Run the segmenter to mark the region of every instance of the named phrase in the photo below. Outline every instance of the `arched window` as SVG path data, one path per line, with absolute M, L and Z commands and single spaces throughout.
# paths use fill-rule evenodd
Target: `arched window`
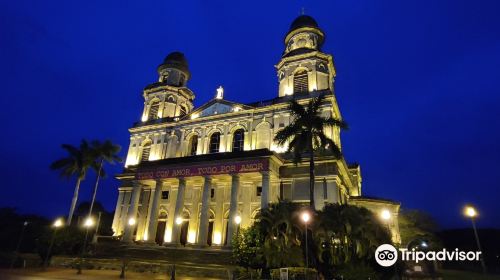
M 306 70 L 300 70 L 294 74 L 293 85 L 294 94 L 295 93 L 301 93 L 308 92 L 308 74 Z
M 218 132 L 216 132 L 212 134 L 210 138 L 209 149 L 209 153 L 217 153 L 219 152 L 220 140 L 220 133 Z
M 177 106 L 176 103 L 174 96 L 170 95 L 165 99 L 165 101 L 163 111 L 163 116 L 168 117 L 175 117 L 176 115 Z
M 233 136 L 232 151 L 235 152 L 243 151 L 244 149 L 244 131 L 243 129 L 239 129 L 234 132 Z
M 170 103 L 176 103 L 175 100 L 175 98 L 171 95 L 168 96 L 166 101 Z
M 181 117 L 185 115 L 186 115 L 187 111 L 186 107 L 184 105 L 180 105 L 180 115 Z
M 159 118 L 158 114 L 160 103 L 157 99 L 150 104 L 150 107 L 148 116 L 148 120 L 152 120 L 157 119 Z
M 149 140 L 147 143 L 143 145 L 141 157 L 141 162 L 150 160 L 149 159 L 150 151 L 151 147 L 151 143 Z
M 193 156 L 197 154 L 198 138 L 198 136 L 196 135 L 194 135 L 190 138 L 189 145 L 188 155 Z

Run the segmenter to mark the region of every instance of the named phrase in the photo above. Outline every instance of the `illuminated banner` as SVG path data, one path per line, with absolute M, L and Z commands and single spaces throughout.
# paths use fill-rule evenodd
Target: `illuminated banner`
M 214 175 L 229 174 L 255 172 L 266 171 L 270 170 L 268 160 L 262 159 L 264 160 L 254 160 L 228 163 L 210 164 L 182 167 L 160 167 L 153 169 L 139 169 L 136 175 L 136 179 L 142 180 L 149 179 L 169 178 Z

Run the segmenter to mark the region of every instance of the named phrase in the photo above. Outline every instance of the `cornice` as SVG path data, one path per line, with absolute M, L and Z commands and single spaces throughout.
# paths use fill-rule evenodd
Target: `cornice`
M 173 128 L 181 128 L 186 126 L 197 125 L 204 126 L 204 122 L 209 122 L 218 121 L 226 119 L 231 119 L 231 121 L 238 121 L 234 119 L 240 118 L 247 121 L 249 116 L 254 117 L 254 116 L 269 113 L 286 113 L 288 110 L 288 102 L 281 102 L 283 103 L 274 104 L 266 106 L 234 112 L 228 112 L 228 113 L 212 115 L 193 119 L 187 118 L 172 122 L 166 122 L 134 127 L 129 129 L 129 133 L 137 133 L 155 130 Z M 330 106 L 326 102 L 331 102 L 333 104 L 337 104 L 332 94 L 325 95 L 325 103 L 321 106 L 327 108 Z M 297 100 L 298 104 L 307 104 L 308 100 L 317 96 L 313 96 Z M 185 116 L 189 117 L 190 115 Z
M 296 61 L 302 60 L 313 57 L 317 57 L 328 61 L 333 63 L 333 60 L 332 55 L 328 54 L 318 51 L 315 51 L 311 52 L 282 58 L 275 67 L 280 70 L 282 66 L 283 68 L 283 64 Z

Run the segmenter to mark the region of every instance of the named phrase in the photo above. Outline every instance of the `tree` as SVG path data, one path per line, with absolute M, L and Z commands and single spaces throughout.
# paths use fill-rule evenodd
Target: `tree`
M 64 144 L 60 146 L 69 154 L 65 157 L 60 159 L 53 162 L 49 167 L 53 170 L 60 170 L 60 174 L 62 177 L 69 178 L 76 176 L 77 179 L 67 221 L 67 225 L 71 225 L 71 223 L 73 216 L 74 210 L 76 206 L 78 198 L 79 190 L 81 182 L 85 179 L 88 169 L 93 166 L 93 161 L 92 159 L 90 146 L 86 140 L 82 140 L 79 148 L 73 146 L 68 144 Z
M 109 140 L 102 142 L 98 140 L 91 141 L 91 153 L 93 161 L 96 163 L 97 168 L 96 172 L 97 172 L 96 180 L 93 192 L 91 203 L 89 209 L 89 216 L 91 215 L 92 211 L 95 201 L 97 191 L 100 178 L 106 176 L 103 168 L 105 162 L 112 164 L 116 162 L 121 162 L 122 160 L 118 155 L 121 149 L 121 146 L 114 144 Z
M 336 277 L 335 279 L 351 280 L 366 279 L 375 280 L 380 279 L 380 275 L 373 268 L 373 267 L 367 264 L 363 263 L 353 264 L 355 263 L 349 263 L 342 266 L 334 273 Z
M 349 205 L 327 204 L 322 211 L 318 211 L 316 219 L 312 222 L 312 227 L 314 242 L 313 253 L 316 257 L 316 266 L 319 272 L 327 278 L 330 279 L 333 273 L 332 269 L 343 267 L 348 264 L 362 263 L 367 264 L 373 259 L 375 250 L 380 244 L 391 243 L 390 233 L 384 227 L 373 213 L 367 209 Z
M 99 201 L 95 201 L 93 209 L 91 215 L 92 217 L 96 217 L 100 215 L 99 225 L 94 227 L 99 231 L 95 234 L 102 235 L 112 235 L 113 233 L 112 229 L 112 225 L 114 214 L 114 212 L 107 211 L 104 207 Z M 86 201 L 79 203 L 75 210 L 75 217 L 84 218 L 88 217 L 90 208 L 90 202 Z
M 60 229 L 59 228 L 55 234 L 52 225 L 46 225 L 43 229 L 38 240 L 37 245 L 37 250 L 39 255 L 43 260 L 47 255 L 49 246 L 52 238 L 56 235 L 51 253 L 50 258 L 55 255 L 67 255 L 76 256 L 80 252 L 83 245 L 83 241 L 84 233 L 83 229 L 76 227 L 64 227 Z
M 292 123 L 276 134 L 274 140 L 279 146 L 283 146 L 289 142 L 288 151 L 293 153 L 295 165 L 301 162 L 303 152 L 309 155 L 310 196 L 310 207 L 314 210 L 314 185 L 315 175 L 314 170 L 315 166 L 314 161 L 314 152 L 319 149 L 333 153 L 335 156 L 340 157 L 341 153 L 339 147 L 325 133 L 324 129 L 328 127 L 332 128 L 337 127 L 347 129 L 347 124 L 341 120 L 333 117 L 323 117 L 321 107 L 324 99 L 324 95 L 319 95 L 318 97 L 312 98 L 306 106 L 301 105 L 295 100 L 291 100 L 289 106 L 293 119 Z
M 259 228 L 255 224 L 250 227 L 245 229 L 241 229 L 238 234 L 234 235 L 232 242 L 232 247 L 233 259 L 236 264 L 247 269 L 258 269 L 264 267 L 264 262 L 262 246 L 261 246 L 264 241 L 264 237 L 263 237 Z
M 257 224 L 264 238 L 263 248 L 267 265 L 272 268 L 287 266 L 292 266 L 303 265 L 301 246 L 301 232 L 299 218 L 299 206 L 289 201 L 278 201 L 280 202 L 270 204 L 268 208 L 262 210 L 257 217 Z
M 428 214 L 424 212 L 418 210 L 408 209 L 402 209 L 398 217 L 399 226 L 402 245 L 408 248 L 411 247 L 413 242 L 417 242 L 420 243 L 424 240 L 432 249 L 437 249 L 441 248 L 441 242 L 435 233 L 438 229 L 438 226 L 435 220 Z
M 44 229 L 50 223 L 47 219 L 41 216 L 28 214 L 29 215 L 19 214 L 16 209 L 7 207 L 5 208 L 0 208 L 0 251 L 14 251 L 18 248 L 21 253 L 30 253 L 35 252 L 36 247 L 36 243 Z M 24 234 L 22 234 L 23 228 L 24 226 Z M 19 244 L 19 248 L 15 247 Z M 23 235 L 21 240 L 21 235 Z
M 391 244 L 391 237 L 389 232 L 374 213 L 365 208 L 348 205 L 328 204 L 320 211 L 311 210 L 313 218 L 309 221 L 308 253 L 311 258 L 309 264 L 313 267 L 326 279 L 331 279 L 336 275 L 365 275 L 371 278 L 375 274 L 389 274 L 393 272 L 379 268 L 374 261 L 374 252 L 380 244 Z M 304 266 L 303 256 L 305 229 L 304 225 L 300 218 L 303 207 L 299 204 L 283 201 L 276 203 L 271 203 L 267 209 L 262 209 L 250 231 L 243 230 L 243 236 L 235 237 L 233 244 L 233 254 L 238 264 L 248 268 L 250 264 L 262 264 L 263 271 L 269 268 Z M 365 269 L 356 271 L 358 265 Z

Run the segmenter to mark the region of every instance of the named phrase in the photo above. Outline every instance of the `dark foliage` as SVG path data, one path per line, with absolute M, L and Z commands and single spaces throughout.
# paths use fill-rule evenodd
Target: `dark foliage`
M 348 205 L 329 204 L 321 211 L 313 211 L 311 220 L 308 225 L 308 245 L 309 265 L 329 280 L 340 272 L 353 277 L 361 275 L 375 279 L 379 277 L 389 277 L 395 272 L 390 269 L 383 269 L 374 263 L 374 253 L 379 244 L 390 243 L 390 234 L 373 213 L 366 209 Z M 279 203 L 271 204 L 257 216 L 257 220 L 249 233 L 243 230 L 244 237 L 240 237 L 240 240 L 246 239 L 246 243 L 252 244 L 252 252 L 262 252 L 264 261 L 260 258 L 252 260 L 261 262 L 267 268 L 305 266 L 305 224 L 299 219 L 301 211 L 310 211 L 310 208 L 286 201 L 280 201 Z M 250 263 L 253 261 L 245 258 L 244 263 Z M 359 270 L 354 269 L 355 265 L 364 268 Z M 259 228 L 259 236 L 255 232 L 255 228 Z M 261 248 L 254 248 L 257 243 Z M 248 253 L 245 257 L 252 258 Z M 236 250 L 241 250 L 239 244 Z
M 99 201 L 94 204 L 91 215 L 96 222 L 100 214 L 101 215 L 98 235 L 113 235 L 112 227 L 111 229 L 114 216 L 114 212 L 110 212 L 105 209 Z M 85 219 L 88 215 L 90 206 L 90 202 L 85 201 L 79 204 L 75 211 L 75 225 L 81 225 Z
M 56 230 L 51 226 L 47 226 L 43 229 L 37 244 L 37 252 L 43 260 L 46 256 L 52 238 L 54 238 L 54 242 L 51 253 L 50 257 L 54 255 L 63 255 L 76 256 L 81 250 L 83 243 L 85 232 L 82 228 L 74 227 L 64 227 Z
M 37 242 L 42 234 L 45 227 L 49 225 L 49 221 L 43 217 L 35 215 L 24 215 L 17 213 L 14 208 L 0 208 L 0 251 L 6 251 L 11 252 L 15 251 L 22 233 L 25 226 L 22 242 L 20 243 L 19 252 L 24 253 L 32 253 L 36 252 Z M 26 226 L 23 225 L 27 222 Z

